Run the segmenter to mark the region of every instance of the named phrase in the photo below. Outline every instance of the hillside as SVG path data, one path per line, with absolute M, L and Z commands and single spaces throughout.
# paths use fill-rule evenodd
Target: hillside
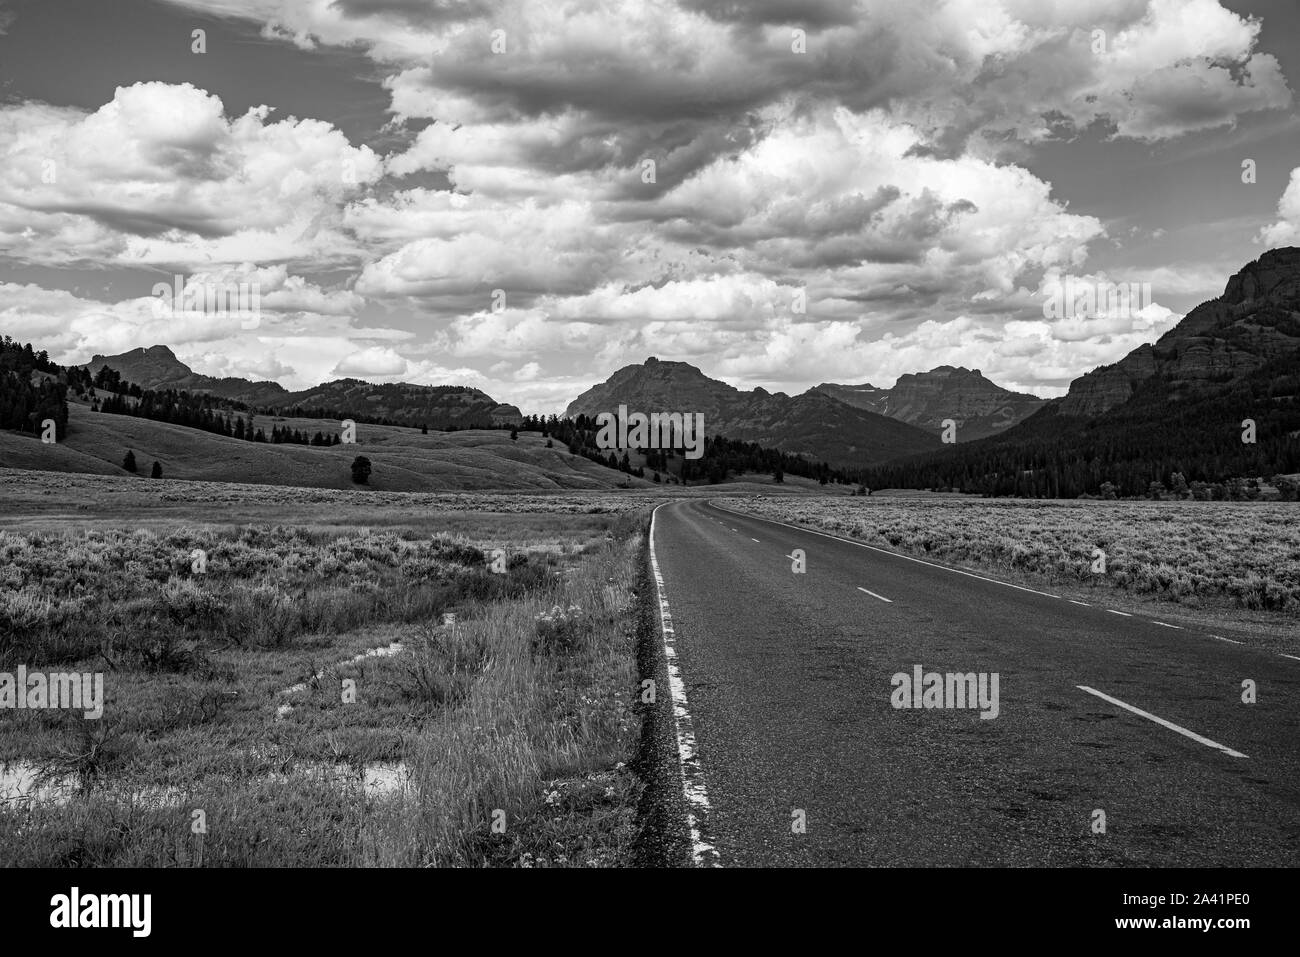
M 85 403 L 69 402 L 68 437 L 55 445 L 42 445 L 34 436 L 0 431 L 0 467 L 127 475 L 121 464 L 127 449 L 133 450 L 144 483 L 154 460 L 162 464 L 164 478 L 337 489 L 360 488 L 351 482 L 350 464 L 356 455 L 365 455 L 374 465 L 368 487 L 385 491 L 609 489 L 625 483 L 637 487 L 650 484 L 573 455 L 560 442 L 548 450 L 541 435 L 522 432 L 514 442 L 506 431 L 484 429 L 422 435 L 417 428 L 358 425 L 358 444 L 323 447 L 252 442 L 152 420 L 94 412 Z M 283 419 L 257 415 L 255 423 L 269 432 L 272 426 L 338 432 L 339 422 L 313 419 Z
M 1074 381 L 1067 396 L 1049 402 L 1023 422 L 1000 435 L 887 466 L 872 473 L 867 480 L 877 486 L 952 488 L 985 493 L 1071 497 L 1102 492 L 1106 482 L 1120 495 L 1144 495 L 1152 484 L 1203 483 L 1223 488 L 1204 490 L 1207 497 L 1249 495 L 1249 481 L 1300 471 L 1300 255 L 1300 249 L 1271 250 L 1230 278 L 1222 296 L 1196 307 L 1155 343 L 1141 346 L 1117 363 L 1097 369 Z M 1243 421 L 1255 422 L 1254 441 L 1243 441 Z
M 175 389 L 198 393 L 207 393 L 254 407 L 284 411 L 296 409 L 346 413 L 436 429 L 518 425 L 523 417 L 517 407 L 497 402 L 480 390 L 464 386 L 424 386 L 405 383 L 374 384 L 350 378 L 333 381 L 292 393 L 276 383 L 231 377 L 215 378 L 194 372 L 163 344 L 111 356 L 95 355 L 85 367 L 93 374 L 106 365 L 120 373 L 123 379 L 144 389 Z
M 622 404 L 631 412 L 702 412 L 706 434 L 759 443 L 772 448 L 845 467 L 863 467 L 941 447 L 939 437 L 897 420 L 849 405 L 815 389 L 794 397 L 761 389 L 745 392 L 703 374 L 701 370 L 684 362 L 664 361 L 651 357 L 641 365 L 626 366 L 575 399 L 565 411 L 571 417 L 617 411 Z
M 866 383 L 860 385 L 822 384 L 815 389 L 847 404 L 906 422 L 932 433 L 939 433 L 945 419 L 955 420 L 959 440 L 972 440 L 1003 432 L 1026 418 L 1043 406 L 1045 400 L 1032 395 L 1010 391 L 985 378 L 980 371 L 944 365 L 927 372 L 902 375 L 891 389 L 881 389 Z

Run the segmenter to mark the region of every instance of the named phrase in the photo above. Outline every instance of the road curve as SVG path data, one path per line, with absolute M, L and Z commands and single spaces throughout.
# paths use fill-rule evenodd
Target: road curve
M 687 716 L 694 754 L 687 781 L 707 796 L 698 838 L 722 866 L 860 865 L 865 866 L 1297 866 L 1300 855 L 1300 662 L 1142 615 L 1127 616 L 1033 589 L 737 513 L 697 499 L 658 508 L 653 539 L 682 691 L 675 710 Z M 980 708 L 895 708 L 893 675 L 922 672 L 998 675 L 998 716 L 982 719 Z M 1256 703 L 1242 702 L 1244 680 L 1256 685 Z M 803 552 L 806 571 L 795 572 L 797 549 Z

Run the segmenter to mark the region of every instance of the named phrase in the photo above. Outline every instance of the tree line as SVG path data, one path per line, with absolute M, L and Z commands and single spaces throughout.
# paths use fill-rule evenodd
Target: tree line
M 42 423 L 48 419 L 54 421 L 56 437 L 61 440 L 66 436 L 68 417 L 67 395 L 70 387 L 83 392 L 87 383 L 78 369 L 67 372 L 51 361 L 45 351 L 35 351 L 30 343 L 20 344 L 7 335 L 0 339 L 0 428 L 38 435 L 42 432 Z
M 572 418 L 561 418 L 553 414 L 547 417 L 539 415 L 525 415 L 520 428 L 559 440 L 568 446 L 571 453 L 643 479 L 649 470 L 653 481 L 667 480 L 684 484 L 695 482 L 715 484 L 743 474 L 756 473 L 769 475 L 777 482 L 783 482 L 786 474 L 818 480 L 821 484 L 851 482 L 853 477 L 846 471 L 834 468 L 828 464 L 753 443 L 720 436 L 705 437 L 701 456 L 696 459 L 686 458 L 680 449 L 636 449 L 644 459 L 644 464 L 633 466 L 629 450 L 600 449 L 595 442 L 600 429 L 595 417 L 582 414 Z

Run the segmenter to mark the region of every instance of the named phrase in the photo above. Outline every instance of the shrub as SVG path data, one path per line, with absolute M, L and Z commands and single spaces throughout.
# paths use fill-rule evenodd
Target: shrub
M 366 456 L 358 456 L 352 462 L 351 469 L 352 481 L 357 484 L 367 484 L 372 471 L 371 461 Z

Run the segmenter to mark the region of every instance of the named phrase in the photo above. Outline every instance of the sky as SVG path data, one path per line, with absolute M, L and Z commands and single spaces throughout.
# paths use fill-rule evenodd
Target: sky
M 0 332 L 37 345 L 63 364 L 163 343 L 199 373 L 275 380 L 294 390 L 334 378 L 475 386 L 528 412 L 559 412 L 587 387 L 648 356 L 688 362 L 735 386 L 797 393 L 823 382 L 892 384 L 898 376 L 946 364 L 976 368 L 1002 386 L 1047 397 L 1063 394 L 1072 379 L 1159 337 L 1196 304 L 1220 294 L 1229 276 L 1269 248 L 1300 244 L 1300 119 L 1292 87 L 1300 73 L 1300 2 L 1278 0 L 527 0 L 0 0 Z M 260 293 L 256 323 L 213 312 L 160 310 L 152 289 L 177 277 L 190 284 L 247 282 Z M 1132 308 L 1047 318 L 1043 302 L 1063 284 L 1147 283 Z

